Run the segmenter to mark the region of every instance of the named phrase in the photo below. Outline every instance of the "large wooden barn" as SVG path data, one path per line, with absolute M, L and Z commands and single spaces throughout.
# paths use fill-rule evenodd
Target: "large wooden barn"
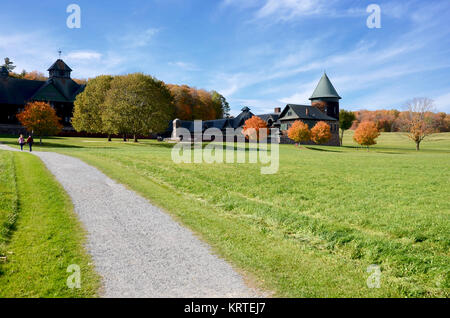
M 287 104 L 282 112 L 280 107 L 275 108 L 273 113 L 256 115 L 266 121 L 268 128 L 279 128 L 281 133 L 280 143 L 293 143 L 287 136 L 287 131 L 296 120 L 300 120 L 307 124 L 311 130 L 319 121 L 324 121 L 330 126 L 332 137 L 327 145 L 339 146 L 339 102 L 341 98 L 334 87 L 326 74 L 324 73 L 310 99 L 312 105 Z M 210 128 L 216 128 L 220 129 L 225 137 L 227 128 L 239 129 L 244 125 L 245 121 L 254 115 L 248 107 L 244 107 L 239 115 L 235 118 L 204 121 L 202 129 L 204 131 Z M 194 131 L 194 121 L 187 121 L 175 120 L 175 126 L 188 129 L 193 135 Z M 171 123 L 168 130 L 170 135 L 173 130 L 173 124 Z
M 71 69 L 63 60 L 59 59 L 48 69 L 49 75 L 48 81 L 31 80 L 21 79 L 10 76 L 6 68 L 2 67 L 0 71 L 0 133 L 15 133 L 22 132 L 23 128 L 19 124 L 16 115 L 23 110 L 26 104 L 33 101 L 42 101 L 47 102 L 55 109 L 58 116 L 62 119 L 62 123 L 65 127 L 69 127 L 73 112 L 74 102 L 77 95 L 84 90 L 85 85 L 80 85 L 71 79 Z

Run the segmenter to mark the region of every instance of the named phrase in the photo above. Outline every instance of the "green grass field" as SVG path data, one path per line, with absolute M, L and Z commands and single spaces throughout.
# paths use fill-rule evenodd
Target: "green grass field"
M 99 280 L 83 247 L 84 233 L 73 212 L 73 208 L 69 198 L 37 157 L 28 154 L 0 151 L 0 256 L 7 257 L 7 261 L 0 262 L 0 298 L 21 297 L 92 297 L 96 295 L 99 285 Z M 67 279 L 71 273 L 67 273 L 67 267 L 72 264 L 78 264 L 81 269 L 81 289 L 69 289 L 66 284 Z
M 368 152 L 351 142 L 351 133 L 346 133 L 345 147 L 330 147 L 310 146 L 299 149 L 289 145 L 280 145 L 280 171 L 273 175 L 260 175 L 260 164 L 174 164 L 171 159 L 171 145 L 152 141 L 142 141 L 137 144 L 115 140 L 111 144 L 101 139 L 77 138 L 56 138 L 45 140 L 45 145 L 36 149 L 59 152 L 80 158 L 146 197 L 153 203 L 165 209 L 181 222 L 191 228 L 219 254 L 244 273 L 253 284 L 274 292 L 274 296 L 301 297 L 448 297 L 450 288 L 450 195 L 450 133 L 433 135 L 423 143 L 421 152 L 415 152 L 415 145 L 401 133 L 383 133 L 375 146 Z M 366 281 L 370 274 L 366 270 L 371 263 L 381 267 L 381 288 L 367 288 Z M 14 144 L 15 138 L 0 138 L 2 142 Z

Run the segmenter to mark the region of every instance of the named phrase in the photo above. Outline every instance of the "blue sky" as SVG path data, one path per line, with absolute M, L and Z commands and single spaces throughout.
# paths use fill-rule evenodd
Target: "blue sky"
M 450 112 L 450 0 L 406 1 L 306 0 L 145 0 L 113 1 L 62 0 L 18 1 L 3 0 L 0 15 L 0 57 L 11 57 L 18 69 L 45 71 L 58 56 L 57 50 L 62 48 L 64 61 L 74 70 L 73 77 L 91 77 L 103 74 L 121 74 L 138 71 L 150 74 L 168 83 L 184 84 L 221 92 L 231 104 L 234 115 L 245 104 L 256 113 L 270 112 L 274 107 L 281 107 L 288 103 L 306 103 L 325 69 L 342 98 L 341 109 L 402 109 L 405 101 L 414 97 L 424 96 L 434 99 L 437 110 Z M 381 6 L 381 29 L 369 29 L 366 24 L 367 16 L 366 8 L 371 2 Z M 81 7 L 81 29 L 68 29 L 66 8 L 73 2 Z

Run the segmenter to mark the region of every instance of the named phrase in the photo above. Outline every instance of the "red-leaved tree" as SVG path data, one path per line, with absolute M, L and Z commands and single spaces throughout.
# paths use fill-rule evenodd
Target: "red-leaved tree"
M 31 102 L 26 105 L 24 110 L 16 116 L 23 126 L 30 132 L 39 136 L 40 142 L 42 145 L 42 136 L 54 135 L 61 131 L 62 127 L 60 123 L 60 118 L 56 114 L 55 110 L 47 103 L 43 102 Z

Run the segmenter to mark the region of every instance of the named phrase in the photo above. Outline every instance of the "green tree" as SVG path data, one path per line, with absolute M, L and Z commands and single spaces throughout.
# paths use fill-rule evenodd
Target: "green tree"
M 339 114 L 339 122 L 341 131 L 340 140 L 340 144 L 343 145 L 343 141 L 344 133 L 346 130 L 350 129 L 352 125 L 354 120 L 356 120 L 356 116 L 353 112 L 342 109 Z
M 166 129 L 169 122 L 173 117 L 175 112 L 172 95 L 164 83 L 150 76 L 139 73 L 136 73 L 127 75 L 115 77 L 111 82 L 111 86 L 106 98 L 106 107 L 103 114 L 103 121 L 106 126 L 114 129 L 116 133 L 130 134 L 134 136 L 134 141 L 137 142 L 138 135 L 145 135 L 160 132 Z
M 74 113 L 72 121 L 73 127 L 78 131 L 85 131 L 91 133 L 107 133 L 109 136 L 108 140 L 111 141 L 110 136 L 115 131 L 103 123 L 102 114 L 107 106 L 105 103 L 106 96 L 111 86 L 112 76 L 104 75 L 90 80 L 82 93 L 77 95 L 74 105 Z
M 11 72 L 17 67 L 12 64 L 14 64 L 13 61 L 12 61 L 7 57 L 5 58 L 4 59 L 5 64 L 1 66 L 7 67 L 5 68 L 9 71 L 7 72 Z
M 211 93 L 212 95 L 212 100 L 214 104 L 214 108 L 216 109 L 217 118 L 228 118 L 230 115 L 230 108 L 229 104 L 225 98 L 225 97 L 216 91 L 213 90 Z

